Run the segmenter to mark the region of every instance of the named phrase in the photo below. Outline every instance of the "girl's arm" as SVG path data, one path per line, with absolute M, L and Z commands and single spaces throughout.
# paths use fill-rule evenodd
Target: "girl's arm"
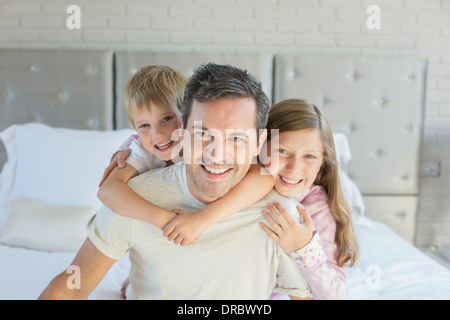
M 281 247 L 288 252 L 290 252 L 291 257 L 295 260 L 302 271 L 311 289 L 315 299 L 345 299 L 348 291 L 344 269 L 337 265 L 337 246 L 334 240 L 335 234 L 335 227 L 333 226 L 331 213 L 327 203 L 320 204 L 320 199 L 317 203 L 319 211 L 314 213 L 314 218 L 318 221 L 324 220 L 322 223 L 315 223 L 321 227 L 314 231 L 314 224 L 307 211 L 299 206 L 297 208 L 298 212 L 302 215 L 304 222 L 300 223 L 294 219 L 289 214 L 280 203 L 276 203 L 268 208 L 274 215 L 277 220 L 276 222 L 266 211 L 262 213 L 271 226 L 272 230 L 267 227 L 264 223 L 260 223 L 263 230 Z
M 274 179 L 270 174 L 262 175 L 260 170 L 265 168 L 258 164 L 253 164 L 244 178 L 224 196 L 210 204 L 198 212 L 194 213 L 181 210 L 174 210 L 181 214 L 168 224 L 164 231 L 164 235 L 177 244 L 186 245 L 193 244 L 200 236 L 200 234 L 210 227 L 234 213 L 243 210 L 263 198 L 274 187 Z
M 162 230 L 177 214 L 162 208 L 147 201 L 141 197 L 127 184 L 128 180 L 138 175 L 137 170 L 132 166 L 125 163 L 125 167 L 120 169 L 116 167 L 106 179 L 101 186 L 98 192 L 98 197 L 105 205 L 118 214 L 123 216 L 140 220 L 154 225 Z

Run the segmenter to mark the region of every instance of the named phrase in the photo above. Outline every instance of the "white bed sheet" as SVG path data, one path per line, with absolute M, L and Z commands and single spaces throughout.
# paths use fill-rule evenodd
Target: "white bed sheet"
M 356 267 L 347 270 L 349 289 L 348 299 L 450 299 L 450 271 L 420 251 L 383 224 L 363 217 L 362 225 L 359 229 L 360 260 Z M 47 252 L 0 245 L 0 299 L 36 299 L 53 277 L 68 267 L 76 254 L 71 252 Z M 116 263 L 91 295 L 89 299 L 120 299 L 120 288 L 129 271 L 130 265 L 127 255 Z
M 65 270 L 70 264 L 75 256 L 76 252 L 50 252 L 0 245 L 0 300 L 36 300 L 38 297 L 53 278 L 55 276 Z M 120 289 L 123 281 L 127 276 L 130 269 L 130 264 L 127 255 L 116 263 L 115 263 L 96 289 L 92 293 L 89 298 L 95 300 L 114 300 L 121 299 L 120 294 Z
M 360 249 L 360 260 L 356 267 L 347 270 L 347 274 L 349 289 L 348 299 L 385 299 L 389 300 L 396 299 L 406 300 L 417 299 L 431 299 L 436 300 L 441 299 L 450 300 L 450 270 L 423 253 L 384 224 L 363 217 L 358 229 L 358 238 Z

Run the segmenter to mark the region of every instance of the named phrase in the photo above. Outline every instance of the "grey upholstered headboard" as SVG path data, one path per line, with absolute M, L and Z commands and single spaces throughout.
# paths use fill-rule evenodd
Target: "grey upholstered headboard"
M 335 132 L 344 132 L 348 136 L 353 157 L 346 169 L 362 191 L 366 205 L 366 213 L 392 225 L 400 226 L 397 231 L 409 240 L 413 241 L 416 219 L 420 177 L 419 172 L 427 61 L 420 59 L 394 59 L 324 56 L 310 56 L 279 54 L 228 54 L 185 52 L 181 53 L 71 50 L 21 50 L 0 49 L 0 131 L 13 124 L 35 121 L 58 127 L 103 130 L 129 127 L 123 112 L 123 89 L 130 76 L 142 66 L 150 64 L 164 64 L 176 68 L 188 77 L 198 65 L 209 62 L 227 63 L 246 69 L 262 82 L 264 90 L 274 103 L 286 98 L 303 98 L 316 104 L 324 110 Z M 0 169 L 6 159 L 4 148 L 0 142 Z
M 156 52 L 140 52 L 120 51 L 115 53 L 116 81 L 116 128 L 119 129 L 129 127 L 128 122 L 123 110 L 123 93 L 126 83 L 136 71 L 143 66 L 148 65 L 166 65 L 174 68 L 184 74 L 187 78 L 191 76 L 195 68 L 202 64 L 210 62 L 221 64 L 228 64 L 248 70 L 256 78 L 261 81 L 263 89 L 270 99 L 272 99 L 273 73 L 273 56 L 268 54 L 230 54 L 208 53 L 178 53 Z
M 13 124 L 19 124 L 29 122 L 39 122 L 58 127 L 104 130 L 113 128 L 112 114 L 113 110 L 113 74 L 112 63 L 113 53 L 109 51 L 40 50 L 0 49 L 0 131 Z M 6 160 L 6 156 L 3 144 L 0 141 L 0 169 Z
M 339 57 L 284 55 L 277 55 L 275 59 L 274 102 L 293 97 L 306 99 L 318 105 L 324 112 L 331 125 L 334 132 L 344 132 L 348 136 L 352 154 L 352 159 L 345 169 L 360 188 L 365 200 L 368 215 L 394 224 L 392 220 L 397 220 L 396 225 L 405 227 L 397 232 L 413 242 L 418 201 L 420 174 L 420 149 L 422 136 L 427 60 L 421 59 Z

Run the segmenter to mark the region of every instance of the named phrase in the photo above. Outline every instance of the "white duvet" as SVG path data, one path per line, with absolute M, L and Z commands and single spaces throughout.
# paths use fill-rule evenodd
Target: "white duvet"
M 359 240 L 361 257 L 357 266 L 347 270 L 349 290 L 348 299 L 450 299 L 450 271 L 445 268 L 424 254 L 383 224 L 364 218 L 366 226 L 359 229 Z M 47 252 L 0 245 L 0 299 L 36 299 L 55 275 L 66 269 L 74 258 L 75 252 Z M 120 288 L 129 271 L 129 262 L 126 257 L 116 263 L 91 295 L 89 299 L 120 299 Z

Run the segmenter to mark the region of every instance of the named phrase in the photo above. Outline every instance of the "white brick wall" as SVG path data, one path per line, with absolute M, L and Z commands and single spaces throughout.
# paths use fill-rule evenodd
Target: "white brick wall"
M 422 178 L 418 235 L 417 244 L 422 245 L 440 245 L 450 242 L 450 146 L 450 0 L 128 0 L 0 0 L 0 48 L 128 48 L 179 51 L 196 51 L 297 53 L 304 52 L 317 54 L 332 53 L 367 56 L 424 57 L 429 59 L 429 70 L 423 154 L 423 160 L 437 160 L 441 162 L 441 176 L 437 178 Z M 69 30 L 64 26 L 68 15 L 65 10 L 72 3 L 81 7 L 81 30 Z M 369 30 L 366 26 L 366 9 L 371 3 L 381 7 L 381 30 Z

